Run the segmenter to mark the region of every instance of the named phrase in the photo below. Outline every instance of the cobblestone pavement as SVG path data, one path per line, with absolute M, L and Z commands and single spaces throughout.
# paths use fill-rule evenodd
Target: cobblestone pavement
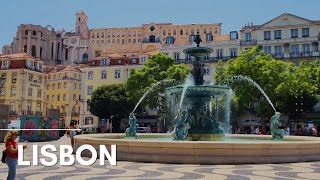
M 110 166 L 106 160 L 106 166 L 100 166 L 98 161 L 91 166 L 83 166 L 76 162 L 73 166 L 63 166 L 57 165 L 50 167 L 46 167 L 40 164 L 39 166 L 19 166 L 17 170 L 17 179 L 38 180 L 38 179 L 53 180 L 59 179 L 74 180 L 83 180 L 110 179 L 114 180 L 139 179 L 157 179 L 161 180 L 166 179 L 208 179 L 217 180 L 222 179 L 233 180 L 240 180 L 255 179 L 262 180 L 275 179 L 279 180 L 294 179 L 320 179 L 320 162 L 309 162 L 281 164 L 243 165 L 196 165 L 174 164 L 142 163 L 118 161 L 117 166 Z M 40 148 L 42 145 L 49 144 L 58 145 L 69 144 L 69 139 L 62 137 L 59 141 L 31 143 L 28 145 L 31 147 L 25 150 L 25 160 L 32 160 L 32 144 L 38 144 Z M 6 179 L 8 169 L 6 165 L 0 162 L 0 179 Z M 0 144 L 1 153 L 4 148 L 4 144 Z

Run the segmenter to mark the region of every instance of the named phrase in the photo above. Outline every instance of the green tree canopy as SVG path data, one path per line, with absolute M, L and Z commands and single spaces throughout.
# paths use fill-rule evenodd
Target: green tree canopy
M 231 60 L 226 64 L 218 63 L 216 72 L 214 76 L 218 84 L 224 84 L 229 83 L 230 87 L 234 90 L 236 95 L 235 99 L 237 105 L 237 109 L 241 112 L 248 110 L 254 111 L 258 115 L 262 117 L 269 117 L 275 112 L 264 98 L 262 93 L 251 84 L 244 81 L 228 81 L 234 76 L 241 75 L 249 77 L 259 84 L 269 97 L 275 106 L 277 111 L 288 113 L 295 111 L 295 107 L 296 97 L 304 97 L 308 103 L 307 108 L 311 108 L 315 103 L 315 98 L 318 91 L 318 88 L 316 84 L 314 69 L 315 65 L 306 64 L 299 67 L 294 67 L 294 64 L 274 59 L 272 56 L 264 54 L 257 46 L 248 50 L 242 51 L 236 59 Z
M 158 54 L 153 56 L 147 61 L 142 69 L 138 70 L 133 70 L 130 75 L 126 83 L 126 88 L 129 96 L 136 104 L 144 94 L 153 84 L 166 79 L 171 79 L 175 81 L 170 81 L 159 84 L 145 99 L 142 103 L 143 105 L 147 105 L 152 108 L 157 106 L 161 104 L 159 101 L 159 94 L 163 93 L 166 87 L 183 83 L 186 77 L 190 71 L 188 67 L 184 64 L 175 65 L 173 58 L 163 54 Z
M 107 85 L 99 87 L 93 92 L 90 103 L 89 102 L 90 108 L 90 112 L 94 115 L 100 118 L 105 118 L 110 120 L 111 116 L 120 118 L 121 117 L 127 116 L 134 106 L 132 102 L 128 97 L 126 93 L 125 86 L 122 84 L 115 84 L 113 85 Z

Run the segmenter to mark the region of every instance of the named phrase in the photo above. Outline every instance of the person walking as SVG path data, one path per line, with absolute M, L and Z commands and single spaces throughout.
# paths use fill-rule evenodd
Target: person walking
M 8 173 L 7 180 L 14 180 L 16 175 L 17 162 L 18 158 L 18 145 L 16 141 L 16 140 L 18 136 L 18 131 L 14 130 L 10 130 L 6 135 L 4 141 L 5 142 L 7 157 L 6 155 L 5 163 L 7 164 L 8 168 Z M 27 144 L 25 145 L 23 145 L 23 149 L 27 148 Z
M 75 145 L 75 141 L 74 136 L 76 135 L 75 126 L 74 128 L 74 123 L 72 122 L 71 121 L 70 126 L 68 130 L 68 133 L 71 140 L 71 146 L 73 147 Z

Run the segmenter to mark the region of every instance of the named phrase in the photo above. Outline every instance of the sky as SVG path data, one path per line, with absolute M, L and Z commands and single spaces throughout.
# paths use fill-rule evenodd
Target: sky
M 2 0 L 0 6 L 0 16 L 1 20 L 0 33 L 0 52 L 4 44 L 10 44 L 17 31 L 17 27 L 21 24 L 33 24 L 45 26 L 50 25 L 56 29 L 64 28 L 66 31 L 70 31 L 74 28 L 75 20 L 75 14 L 77 11 L 84 10 L 88 17 L 88 21 L 89 29 L 94 28 L 105 28 L 118 27 L 139 26 L 146 23 L 167 23 L 180 24 L 203 23 L 222 23 L 222 33 L 228 33 L 231 31 L 237 31 L 248 22 L 256 24 L 262 24 L 285 12 L 294 14 L 312 20 L 320 20 L 320 14 L 318 10 L 320 4 L 320 0 L 218 0 L 220 1 L 212 0 L 143 0 L 53 0 Z

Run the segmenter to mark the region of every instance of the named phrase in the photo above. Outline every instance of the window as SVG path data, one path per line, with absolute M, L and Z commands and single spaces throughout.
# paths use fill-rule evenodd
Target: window
M 176 35 L 176 30 L 174 29 L 173 31 L 173 35 Z
M 110 38 L 110 33 L 109 31 L 107 37 Z
M 68 83 L 64 82 L 64 88 L 67 88 L 67 84 Z
M 297 38 L 298 36 L 298 29 L 291 29 L 291 38 Z
M 192 43 L 194 42 L 195 36 L 194 35 L 190 35 L 189 38 L 189 42 Z
M 120 77 L 121 73 L 120 70 L 115 70 L 115 79 L 121 78 Z
M 76 94 L 73 94 L 73 101 L 76 101 Z
M 174 38 L 172 37 L 166 37 L 166 44 L 173 44 L 174 42 Z
M 50 88 L 50 84 L 47 85 L 47 90 L 51 89 Z
M 183 30 L 181 29 L 180 31 L 180 35 L 183 35 Z
M 104 37 L 104 33 L 102 31 L 101 36 L 103 39 Z
M 309 28 L 302 28 L 302 37 L 309 37 Z
M 176 62 L 180 60 L 180 56 L 179 58 L 180 54 L 179 52 L 174 52 L 174 57 Z
M 128 37 L 131 37 L 131 31 L 128 31 Z
M 42 76 L 39 75 L 38 78 L 38 83 L 40 83 L 41 85 L 42 81 Z
M 133 39 L 133 43 L 135 44 L 136 43 L 136 39 Z M 119 41 L 119 43 L 120 43 L 120 42 Z
M 206 41 L 213 41 L 213 37 L 212 34 L 206 34 Z
M 264 53 L 267 54 L 271 54 L 271 46 L 265 46 L 264 49 Z
M 92 86 L 88 86 L 87 89 L 87 95 L 92 95 L 93 89 L 93 87 Z
M 251 41 L 251 32 L 247 32 L 246 34 L 245 32 L 245 41 L 247 42 Z
M 146 62 L 146 56 L 142 56 L 141 58 L 140 56 L 140 63 L 143 64 Z
M 274 33 L 274 39 L 281 39 L 281 30 L 275 30 Z
M 218 49 L 217 52 L 217 59 L 222 59 L 223 55 L 223 49 Z
M 102 59 L 101 64 L 103 66 L 109 65 L 108 60 L 109 59 Z
M 133 37 L 136 37 L 136 31 L 133 31 Z
M 138 31 L 138 37 L 141 37 L 141 31 Z
M 52 86 L 52 90 L 56 89 L 55 88 L 55 84 L 53 82 Z
M 131 39 L 128 39 L 128 43 L 131 43 Z
M 185 54 L 185 59 L 187 62 L 191 60 L 191 56 L 189 54 Z
M 63 94 L 63 101 L 66 101 L 66 94 Z
M 13 73 L 12 75 L 12 79 L 13 83 L 15 83 L 17 79 L 17 73 Z
M 275 49 L 275 57 L 279 57 L 278 58 L 282 56 L 282 47 L 280 46 L 276 46 L 274 47 Z
M 264 40 L 270 40 L 271 38 L 271 31 L 264 31 Z
M 36 110 L 36 112 L 39 112 L 40 114 L 41 110 L 41 103 L 37 103 Z
M 29 81 L 31 81 L 32 83 L 33 79 L 33 74 L 30 73 L 29 76 Z
M 61 89 L 61 83 L 58 83 L 58 89 Z
M 28 88 L 28 96 L 32 96 L 32 88 Z
M 188 29 L 187 29 L 185 34 L 188 35 L 189 35 Z
M 16 96 L 16 87 L 12 87 L 11 90 L 11 96 Z
M 237 49 L 235 48 L 231 48 L 230 51 L 230 57 L 233 58 L 237 57 Z
M 114 39 L 115 35 L 115 32 L 112 32 L 112 36 Z
M 31 114 L 32 106 L 32 102 L 27 102 L 27 113 L 30 114 Z
M 57 101 L 60 101 L 60 94 L 58 94 L 57 97 Z
M 105 70 L 104 70 L 102 71 L 101 72 L 101 79 L 106 79 L 107 78 L 107 74 Z
M 125 32 L 123 31 L 122 33 L 122 37 L 125 37 Z
M 74 82 L 74 89 L 77 89 L 77 84 L 78 83 Z
M 15 102 L 10 102 L 10 111 L 11 113 L 15 113 L 16 111 L 16 109 Z
M 40 98 L 41 98 L 42 94 L 42 93 L 41 89 L 38 89 L 37 93 L 37 97 Z
M 46 96 L 46 101 L 49 101 L 49 95 Z
M 100 36 L 99 32 L 98 34 L 97 32 L 97 38 L 101 37 Z
M 298 57 L 299 55 L 299 45 L 297 44 L 293 45 L 291 45 L 291 56 L 294 57 Z
M 236 31 L 231 31 L 230 34 L 230 39 L 233 40 L 238 39 L 238 32 Z
M 125 39 L 122 39 L 122 44 L 126 43 L 125 42 Z
M 88 80 L 92 80 L 93 78 L 93 72 L 91 71 L 89 72 L 88 73 Z
M 166 34 L 166 30 L 163 30 L 163 36 L 167 35 Z
M 191 35 L 194 35 L 194 29 L 191 29 Z
M 310 56 L 310 44 L 303 44 L 302 47 L 303 55 L 306 56 Z
M 51 97 L 52 101 L 55 101 L 55 95 L 52 95 L 52 99 Z

